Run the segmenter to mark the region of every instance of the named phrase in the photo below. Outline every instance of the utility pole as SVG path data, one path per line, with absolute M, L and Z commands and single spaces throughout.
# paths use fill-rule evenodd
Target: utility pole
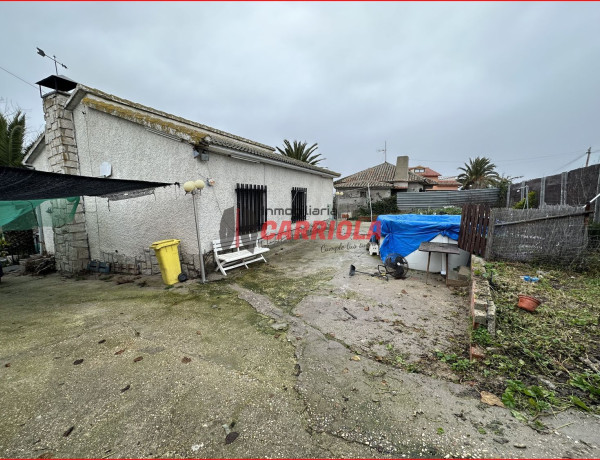
M 591 153 L 591 147 L 589 147 L 587 151 L 587 157 L 585 167 L 588 167 Z

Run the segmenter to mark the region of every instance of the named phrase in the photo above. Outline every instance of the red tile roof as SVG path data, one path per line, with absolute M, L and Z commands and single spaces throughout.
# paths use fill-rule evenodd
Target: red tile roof
M 424 169 L 424 172 L 415 173 L 422 176 L 427 177 L 432 177 L 436 179 L 437 181 L 437 179 L 441 174 L 431 169 L 431 168 L 419 165 L 420 166 L 410 167 L 409 170 L 414 173 L 416 172 L 413 170 L 418 169 Z
M 367 186 L 375 188 L 391 188 L 396 170 L 396 165 L 385 162 L 382 164 L 366 169 L 345 177 L 334 182 L 335 188 L 366 188 Z M 409 181 L 414 182 L 428 184 L 435 184 L 436 181 L 420 176 L 409 171 Z

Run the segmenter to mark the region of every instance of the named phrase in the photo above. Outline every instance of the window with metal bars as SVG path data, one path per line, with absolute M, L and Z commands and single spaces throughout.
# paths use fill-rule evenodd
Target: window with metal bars
M 262 227 L 266 220 L 267 212 L 267 185 L 236 184 L 237 206 L 237 216 L 236 223 L 240 235 L 257 232 L 261 232 Z
M 291 218 L 292 222 L 306 220 L 307 202 L 307 188 L 302 188 L 294 187 L 292 190 L 292 209 Z

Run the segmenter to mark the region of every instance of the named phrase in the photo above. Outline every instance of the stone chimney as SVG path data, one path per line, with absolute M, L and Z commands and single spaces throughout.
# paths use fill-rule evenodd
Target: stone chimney
M 51 171 L 57 173 L 79 175 L 79 160 L 72 114 L 65 106 L 70 94 L 62 91 L 56 90 L 42 96 L 43 100 L 44 115 L 46 123 L 45 130 L 46 151 Z M 83 199 L 77 207 L 73 221 L 60 227 L 54 228 L 55 257 L 57 270 L 68 273 L 76 273 L 86 268 L 90 259 L 89 246 L 85 218 Z M 58 206 L 71 206 L 64 200 L 60 200 Z
M 395 174 L 393 180 L 393 184 L 394 188 L 399 189 L 408 189 L 408 181 L 409 177 L 408 170 L 409 156 L 398 156 L 396 163 L 396 169 Z

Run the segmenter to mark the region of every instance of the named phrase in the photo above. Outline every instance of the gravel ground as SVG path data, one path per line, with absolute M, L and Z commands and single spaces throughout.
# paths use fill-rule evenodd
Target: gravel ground
M 425 284 L 423 275 L 412 271 L 410 279 L 384 281 L 364 275 L 348 276 L 349 264 L 369 273 L 379 262 L 360 247 L 314 242 L 293 242 L 271 249 L 269 262 L 230 274 L 225 281 L 212 274 L 207 286 L 192 282 L 165 291 L 158 277 L 114 277 L 105 281 L 91 277 L 84 280 L 64 279 L 57 275 L 37 279 L 12 273 L 4 277 L 0 286 L 0 457 L 524 457 L 600 457 L 600 418 L 577 411 L 566 411 L 543 421 L 554 429 L 544 436 L 514 419 L 508 410 L 480 403 L 477 388 L 402 370 L 389 364 L 388 358 L 400 356 L 409 365 L 436 348 L 444 349 L 451 341 L 465 338 L 468 325 L 466 299 L 446 288 L 438 274 Z

